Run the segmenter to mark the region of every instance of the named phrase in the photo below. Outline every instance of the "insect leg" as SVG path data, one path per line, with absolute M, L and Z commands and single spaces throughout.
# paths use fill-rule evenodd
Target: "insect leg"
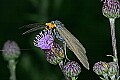
M 67 56 L 66 51 L 66 47 L 67 45 L 65 41 L 63 43 L 64 49 L 65 53 L 64 51 L 65 56 L 65 60 L 66 58 L 65 63 L 66 61 L 67 60 L 70 61 Z

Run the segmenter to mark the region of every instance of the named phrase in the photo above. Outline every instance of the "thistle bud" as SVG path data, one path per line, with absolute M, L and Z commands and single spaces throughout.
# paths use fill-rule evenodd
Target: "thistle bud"
M 50 50 L 50 51 L 45 52 L 45 56 L 47 61 L 52 64 L 56 65 L 60 63 L 62 59 L 58 58 L 59 57 L 55 55 L 55 53 Z
M 63 70 L 66 76 L 71 77 L 73 77 L 78 76 L 78 75 L 81 71 L 81 67 L 80 66 L 77 62 L 73 61 L 70 61 L 65 64 L 67 65 L 64 65 Z
M 62 59 L 65 57 L 63 47 L 61 47 L 58 43 L 54 42 L 53 41 L 53 45 L 51 50 L 55 53 L 55 55 Z
M 104 0 L 102 10 L 104 16 L 108 18 L 119 18 L 120 16 L 120 4 L 118 0 Z
M 98 75 L 102 75 L 107 74 L 108 70 L 108 63 L 100 61 L 100 62 L 95 63 L 95 65 L 93 67 L 93 71 Z
M 19 57 L 20 53 L 20 49 L 17 44 L 18 43 L 13 42 L 15 41 L 9 41 L 9 40 L 4 44 L 3 49 L 3 53 L 2 53 L 5 60 L 10 61 L 8 60 L 13 60 Z
M 63 60 L 64 56 L 64 52 L 61 46 L 58 44 L 54 42 L 53 41 L 53 45 L 51 50 L 44 50 L 45 52 L 46 60 L 50 63 L 55 65 L 58 64 Z
M 108 65 L 109 65 L 108 74 L 110 76 L 116 75 L 119 69 L 117 68 L 119 68 L 116 62 L 109 62 Z

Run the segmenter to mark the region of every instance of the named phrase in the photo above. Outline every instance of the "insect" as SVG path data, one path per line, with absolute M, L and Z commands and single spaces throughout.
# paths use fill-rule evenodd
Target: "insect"
M 86 51 L 82 44 L 80 43 L 78 39 L 69 32 L 64 26 L 65 25 L 60 22 L 61 21 L 55 20 L 56 21 L 52 21 L 43 25 L 38 24 L 40 23 L 33 25 L 35 24 L 26 25 L 27 28 L 28 26 L 28 28 L 32 26 L 35 27 L 23 33 L 24 34 L 25 34 L 35 31 L 39 29 L 43 29 L 43 28 L 47 30 L 53 30 L 55 34 L 56 33 L 58 32 L 59 35 L 54 35 L 57 36 L 57 38 L 63 42 L 65 46 L 66 47 L 67 44 L 67 46 L 72 52 L 73 50 L 73 52 L 79 60 L 83 65 L 85 68 L 89 69 L 89 65 L 88 60 L 86 55 Z M 65 49 L 66 51 L 66 48 L 65 47 Z

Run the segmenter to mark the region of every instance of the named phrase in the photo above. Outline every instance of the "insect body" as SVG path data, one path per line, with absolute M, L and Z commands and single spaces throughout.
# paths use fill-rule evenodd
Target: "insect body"
M 54 35 L 58 37 L 57 38 L 61 40 L 63 43 L 67 44 L 67 47 L 72 51 L 73 51 L 77 58 L 78 58 L 85 68 L 89 69 L 89 65 L 88 60 L 86 55 L 86 51 L 82 44 L 80 43 L 78 39 L 73 36 L 64 26 L 60 21 L 56 20 L 54 21 L 49 22 L 51 23 L 46 23 L 44 28 L 47 30 L 54 30 L 54 34 L 58 32 L 59 35 L 57 36 L 58 35 Z M 23 33 L 24 34 L 28 33 L 32 31 L 34 31 L 40 29 L 40 27 L 37 28 L 39 29 L 35 28 L 31 29 Z M 42 26 L 41 29 L 43 28 Z

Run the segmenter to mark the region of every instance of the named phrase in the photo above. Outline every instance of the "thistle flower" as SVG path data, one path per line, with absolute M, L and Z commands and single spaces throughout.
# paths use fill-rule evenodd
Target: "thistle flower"
M 8 40 L 7 43 L 6 41 L 3 47 L 3 53 L 2 53 L 5 60 L 10 61 L 8 60 L 13 60 L 19 57 L 20 53 L 20 49 L 17 44 L 18 43 L 16 43 L 13 41 Z
M 78 75 L 81 71 L 81 67 L 80 66 L 77 62 L 73 61 L 70 61 L 65 64 L 67 65 L 64 65 L 63 70 L 66 76 L 71 77 L 73 77 L 78 76 Z
M 102 10 L 104 16 L 108 18 L 119 18 L 120 16 L 120 4 L 118 0 L 104 0 Z
M 107 74 L 108 70 L 108 63 L 100 61 L 100 62 L 95 63 L 95 65 L 93 67 L 93 71 L 98 75 L 102 75 Z
M 35 39 L 33 43 L 34 43 L 34 46 L 38 47 L 44 50 L 47 49 L 51 49 L 53 44 L 54 38 L 53 34 L 52 34 L 51 30 L 45 30 L 41 31 L 38 35 L 36 35 Z
M 108 65 L 109 65 L 108 74 L 110 76 L 114 76 L 115 74 L 116 76 L 118 69 L 119 71 L 118 66 L 116 62 L 109 62 Z
M 47 61 L 50 63 L 55 65 L 59 63 L 63 60 L 64 56 L 64 52 L 62 48 L 61 46 L 60 48 L 60 45 L 54 42 L 51 50 L 44 50 L 45 52 L 45 56 Z

